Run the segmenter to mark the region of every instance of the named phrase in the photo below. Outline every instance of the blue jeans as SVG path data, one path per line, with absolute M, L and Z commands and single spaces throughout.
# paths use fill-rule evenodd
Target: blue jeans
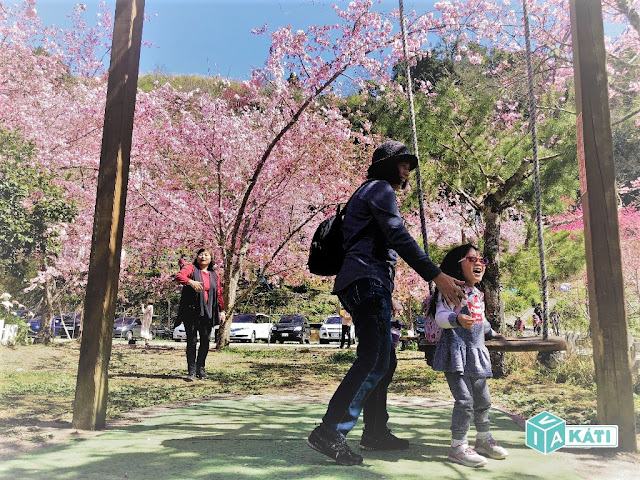
M 385 433 L 388 419 L 387 406 L 387 391 L 397 364 L 395 351 L 392 347 L 390 328 L 391 314 L 391 293 L 378 280 L 367 278 L 355 281 L 337 294 L 343 306 L 352 316 L 359 342 L 356 351 L 356 359 L 332 397 L 322 421 L 324 426 L 345 436 L 355 425 L 360 414 L 364 410 L 365 431 L 369 434 Z

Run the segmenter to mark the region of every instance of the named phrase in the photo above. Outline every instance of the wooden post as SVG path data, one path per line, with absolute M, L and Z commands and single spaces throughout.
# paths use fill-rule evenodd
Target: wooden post
M 590 321 L 597 390 L 597 423 L 619 425 L 619 450 L 636 452 L 637 448 L 628 337 L 628 324 L 625 307 L 614 169 L 602 11 L 600 0 L 570 0 L 577 118 L 578 157 L 583 204 L 588 283 Z
M 117 0 L 116 5 L 103 134 L 91 252 L 84 309 L 83 335 L 81 345 L 72 425 L 77 429 L 95 430 L 105 428 L 108 389 L 107 372 L 111 353 L 113 324 L 117 294 L 131 147 L 144 9 L 144 0 Z

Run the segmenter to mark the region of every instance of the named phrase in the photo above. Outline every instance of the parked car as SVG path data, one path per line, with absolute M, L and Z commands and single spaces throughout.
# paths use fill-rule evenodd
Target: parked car
M 186 341 L 186 335 L 185 328 L 183 323 L 179 323 L 181 324 L 174 328 L 173 332 L 172 337 L 175 342 Z
M 65 332 L 65 329 L 70 338 L 74 338 L 78 337 L 80 328 L 81 318 L 82 317 L 81 313 L 66 313 L 68 314 L 59 315 L 53 318 L 59 321 L 61 321 L 60 336 L 64 338 L 68 338 Z
M 414 322 L 414 326 L 415 334 L 421 338 L 425 336 L 425 317 L 417 317 Z
M 27 323 L 29 323 L 30 329 L 28 333 L 28 337 L 35 337 L 39 331 L 40 327 L 41 319 L 40 315 L 31 319 L 27 319 Z M 60 319 L 55 317 L 52 321 L 53 331 L 53 336 L 59 336 L 62 329 L 62 325 Z
M 305 343 L 310 344 L 310 326 L 306 317 L 298 314 L 294 314 L 292 315 L 281 315 L 277 323 L 272 326 L 271 339 L 273 342 L 277 341 L 281 343 L 285 341 L 296 341 L 301 344 Z
M 142 338 L 141 335 L 141 327 L 142 319 L 135 317 L 120 317 L 115 319 L 114 323 L 113 336 L 115 338 L 125 338 L 129 341 Z M 155 329 L 153 324 L 150 329 L 151 338 L 155 338 Z
M 173 329 L 168 326 L 160 325 L 155 328 L 155 338 L 170 339 L 174 338 L 173 337 Z
M 175 342 L 186 341 L 186 333 L 185 328 L 183 323 L 179 323 L 181 324 L 174 328 L 172 337 Z M 219 327 L 217 324 L 212 330 L 210 337 L 209 335 L 210 340 L 215 340 L 216 331 Z M 197 335 L 199 341 L 199 332 Z
M 236 314 L 233 316 L 230 330 L 230 341 L 246 341 L 253 343 L 258 340 L 263 340 L 269 343 L 271 339 L 272 324 L 268 315 L 259 313 L 247 313 L 243 314 Z
M 325 318 L 319 330 L 319 340 L 320 344 L 327 344 L 332 341 L 338 342 L 341 340 L 342 330 L 342 320 L 340 316 L 329 316 Z M 352 342 L 355 342 L 355 327 L 352 322 L 351 329 L 350 338 Z

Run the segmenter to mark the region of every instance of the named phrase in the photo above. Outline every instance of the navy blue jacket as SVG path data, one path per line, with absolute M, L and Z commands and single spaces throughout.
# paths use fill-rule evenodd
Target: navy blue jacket
M 425 281 L 430 281 L 442 272 L 439 269 L 408 232 L 400 215 L 394 190 L 387 181 L 374 180 L 367 183 L 354 194 L 347 207 L 343 225 L 344 245 L 347 250 L 342 268 L 336 277 L 333 292 L 336 293 L 360 278 L 373 278 L 378 280 L 392 293 L 394 288 L 395 267 L 399 254 Z M 351 238 L 358 238 L 352 246 Z

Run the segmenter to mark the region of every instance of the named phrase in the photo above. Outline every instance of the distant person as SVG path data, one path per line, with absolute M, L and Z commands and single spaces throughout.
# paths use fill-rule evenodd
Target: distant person
M 486 456 L 495 459 L 505 459 L 508 455 L 507 451 L 494 440 L 489 431 L 490 423 L 489 410 L 492 405 L 486 379 L 492 376 L 491 360 L 485 344 L 485 337 L 489 339 L 502 337 L 493 330 L 485 317 L 484 295 L 476 286 L 483 278 L 488 260 L 481 257 L 475 246 L 467 244 L 453 248 L 447 253 L 440 266 L 443 272 L 465 282 L 464 290 L 467 299 L 461 308 L 455 308 L 437 290 L 431 308 L 439 327 L 443 329 L 434 357 L 433 369 L 444 373 L 455 401 L 453 410 L 451 426 L 452 437 L 448 460 L 470 467 L 481 467 L 487 464 Z M 471 418 L 474 419 L 477 435 L 474 449 L 470 447 L 467 437 Z
M 534 311 L 532 315 L 532 322 L 534 333 L 537 335 L 541 334 L 542 328 L 542 320 L 540 316 Z
M 211 251 L 205 248 L 197 250 L 197 255 L 192 264 L 186 264 L 176 276 L 176 281 L 183 286 L 176 322 L 176 326 L 182 323 L 184 324 L 187 343 L 186 352 L 188 371 L 187 381 L 192 382 L 197 378 L 204 379 L 208 377 L 205 369 L 205 365 L 210 343 L 210 337 L 213 327 L 224 321 L 225 309 L 220 279 L 215 272 Z M 200 343 L 196 357 L 196 346 L 198 335 Z
M 342 323 L 341 340 L 339 348 L 343 348 L 345 343 L 347 344 L 347 348 L 350 348 L 352 341 L 351 335 L 352 321 L 352 317 L 346 310 L 342 309 L 340 311 L 340 315 Z
M 550 314 L 550 321 L 552 329 L 554 335 L 557 336 L 559 335 L 559 316 L 558 312 L 554 311 Z
M 540 303 L 534 306 L 534 314 L 536 314 L 541 320 L 543 316 L 543 315 Z
M 307 440 L 310 447 L 343 465 L 360 465 L 364 458 L 351 450 L 344 438 L 353 429 L 363 409 L 364 427 L 359 447 L 364 450 L 397 450 L 409 448 L 409 441 L 395 436 L 388 427 L 387 394 L 397 363 L 391 339 L 392 294 L 394 287 L 395 266 L 399 255 L 426 281 L 434 280 L 448 300 L 457 305 L 463 295 L 456 280 L 442 273 L 407 231 L 398 209 L 395 191 L 405 188 L 411 171 L 417 167 L 418 161 L 401 142 L 387 141 L 374 151 L 371 165 L 368 170 L 368 181 L 361 185 L 353 195 L 346 209 L 343 226 L 344 242 L 347 250 L 343 265 L 336 278 L 333 291 L 338 297 L 345 310 L 352 316 L 358 340 L 356 359 L 332 397 L 321 423 L 312 431 Z
M 537 335 L 542 333 L 543 315 L 540 303 L 534 306 L 534 311 L 532 320 L 534 332 Z
M 521 317 L 519 316 L 517 316 L 513 327 L 517 334 L 520 335 L 521 333 L 524 329 L 524 323 Z
M 150 298 L 148 298 L 145 304 L 142 305 L 142 313 L 141 336 L 145 342 L 145 349 L 150 347 L 149 343 L 151 339 L 151 334 L 150 330 L 152 321 L 154 307 L 153 306 L 154 301 Z

